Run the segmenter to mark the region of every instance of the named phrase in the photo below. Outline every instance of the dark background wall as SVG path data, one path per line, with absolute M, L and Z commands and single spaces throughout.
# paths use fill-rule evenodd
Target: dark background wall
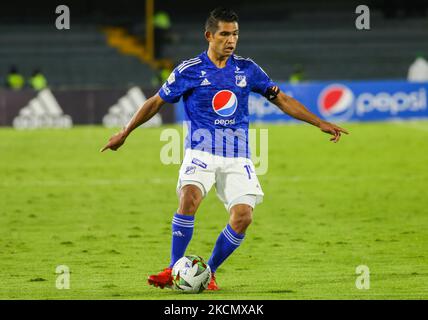
M 418 54 L 428 57 L 428 24 L 427 11 L 428 1 L 416 0 L 371 0 L 363 1 L 371 8 L 371 31 L 360 31 L 355 29 L 355 9 L 361 0 L 332 0 L 328 1 L 306 0 L 270 1 L 238 0 L 207 2 L 191 0 L 180 1 L 168 0 L 157 0 L 155 8 L 169 12 L 172 24 L 169 40 L 165 42 L 164 56 L 177 64 L 181 61 L 195 56 L 208 47 L 203 36 L 203 25 L 209 11 L 214 7 L 221 4 L 234 8 L 239 15 L 241 32 L 237 53 L 246 57 L 250 57 L 263 67 L 275 81 L 287 80 L 298 64 L 303 67 L 305 80 L 364 79 L 405 79 L 409 66 Z M 60 1 L 71 8 L 71 30 L 58 31 L 55 26 L 57 0 L 36 1 L 24 2 L 3 1 L 0 6 L 0 80 L 1 84 L 11 64 L 16 64 L 27 77 L 37 67 L 41 68 L 47 76 L 50 85 L 55 88 L 126 88 L 132 85 L 150 87 L 157 71 L 132 56 L 124 55 L 108 45 L 102 28 L 106 26 L 122 26 L 143 42 L 145 33 L 145 1 L 128 0 L 116 1 L 87 0 Z
M 396 16 L 402 16 L 406 15 L 415 16 L 422 15 L 428 4 L 426 0 L 330 0 L 325 1 L 311 0 L 270 0 L 264 1 L 248 0 L 209 1 L 187 0 L 157 0 L 155 4 L 156 9 L 167 10 L 174 14 L 174 21 L 186 21 L 193 20 L 198 21 L 206 16 L 208 11 L 217 6 L 223 5 L 235 9 L 243 19 L 249 19 L 253 21 L 270 19 L 275 20 L 282 20 L 287 17 L 302 13 L 308 13 L 315 11 L 319 13 L 348 11 L 351 20 L 353 11 L 358 4 L 365 4 L 376 10 L 382 9 L 392 17 L 397 10 Z M 77 22 L 102 23 L 126 21 L 133 22 L 144 17 L 145 1 L 141 0 L 126 0 L 116 1 L 94 0 L 46 0 L 42 1 L 1 1 L 0 19 L 2 23 L 12 22 L 27 23 L 45 23 L 52 20 L 52 13 L 57 5 L 64 4 L 72 8 L 73 19 Z

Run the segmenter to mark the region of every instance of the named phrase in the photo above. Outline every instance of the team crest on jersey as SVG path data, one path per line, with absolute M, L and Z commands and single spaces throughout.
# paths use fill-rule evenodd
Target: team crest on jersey
M 238 103 L 237 97 L 236 96 L 232 91 L 228 90 L 219 90 L 214 96 L 212 100 L 212 106 L 214 111 L 219 115 L 223 117 L 227 117 L 233 115 L 236 110 Z
M 244 75 L 235 75 L 236 82 L 235 80 L 235 82 L 237 86 L 242 87 L 246 87 L 247 83 L 246 80 L 246 76 Z

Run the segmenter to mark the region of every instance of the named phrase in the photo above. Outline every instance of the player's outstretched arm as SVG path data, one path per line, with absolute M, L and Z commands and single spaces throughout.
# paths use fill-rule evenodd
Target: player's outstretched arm
M 118 133 L 114 135 L 110 138 L 108 142 L 100 151 L 102 152 L 108 149 L 115 151 L 123 145 L 126 139 L 131 132 L 137 127 L 151 119 L 160 109 L 160 107 L 166 102 L 157 94 L 146 100 L 146 101 L 133 116 L 127 125 Z
M 323 120 L 318 117 L 307 109 L 305 106 L 295 99 L 281 92 L 271 101 L 276 105 L 285 113 L 299 120 L 304 121 L 320 128 L 324 132 L 334 136 L 329 141 L 338 142 L 342 132 L 348 135 L 348 131 L 336 125 Z

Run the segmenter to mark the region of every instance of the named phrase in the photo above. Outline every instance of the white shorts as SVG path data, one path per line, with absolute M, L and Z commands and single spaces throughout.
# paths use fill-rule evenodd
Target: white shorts
M 207 195 L 213 185 L 215 185 L 218 198 L 223 202 L 228 212 L 232 206 L 239 203 L 244 203 L 253 207 L 257 204 L 262 202 L 264 194 L 257 177 L 255 173 L 255 169 L 251 159 L 240 157 L 234 158 L 222 157 L 198 150 L 186 149 L 185 156 L 179 172 L 179 177 L 177 185 L 177 195 L 179 196 L 181 187 L 189 184 L 196 185 L 201 189 L 203 197 Z

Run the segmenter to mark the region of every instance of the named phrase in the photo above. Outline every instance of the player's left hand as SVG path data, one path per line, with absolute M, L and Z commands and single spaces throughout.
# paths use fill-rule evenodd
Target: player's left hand
M 342 132 L 346 134 L 349 134 L 348 131 L 334 124 L 330 123 L 326 121 L 322 121 L 319 127 L 321 131 L 333 135 L 333 137 L 329 140 L 335 142 L 336 144 L 339 140 Z

